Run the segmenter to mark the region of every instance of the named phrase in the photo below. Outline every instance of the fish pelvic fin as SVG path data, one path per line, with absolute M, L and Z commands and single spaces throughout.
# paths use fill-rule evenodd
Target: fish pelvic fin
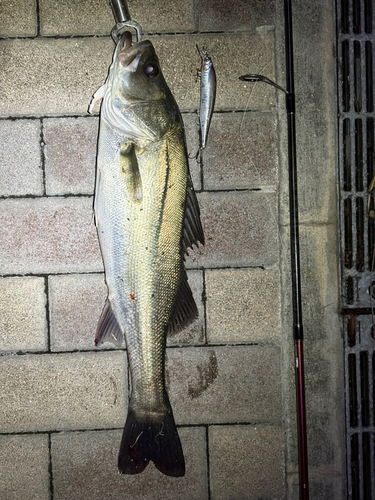
M 123 433 L 118 459 L 118 465 L 119 471 L 123 474 L 137 474 L 143 472 L 151 459 L 159 471 L 168 476 L 177 477 L 185 476 L 185 461 L 179 436 L 175 424 L 172 411 L 168 401 L 168 410 L 163 414 L 158 414 L 152 413 L 147 416 L 137 413 L 130 403 L 126 422 Z
M 99 320 L 95 338 L 95 345 L 98 346 L 105 342 L 110 342 L 118 346 L 122 346 L 124 338 L 123 333 L 118 323 L 114 313 L 111 307 L 111 303 L 108 297 L 107 299 L 102 312 Z

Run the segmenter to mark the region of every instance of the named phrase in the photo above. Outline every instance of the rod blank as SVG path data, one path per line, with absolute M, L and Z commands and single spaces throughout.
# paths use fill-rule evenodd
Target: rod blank
M 130 20 L 130 14 L 125 0 L 110 0 L 110 3 L 112 10 L 116 23 L 122 23 L 122 22 Z
M 300 257 L 299 240 L 298 202 L 297 179 L 296 140 L 295 115 L 294 74 L 293 51 L 292 12 L 291 0 L 284 0 L 285 31 L 286 84 L 286 103 L 288 127 L 289 186 L 290 237 L 291 249 L 291 267 L 293 310 L 293 329 L 295 349 L 295 366 L 298 446 L 299 464 L 299 478 L 300 500 L 309 500 L 307 440 L 304 369 L 303 342 L 302 304 L 301 295 Z

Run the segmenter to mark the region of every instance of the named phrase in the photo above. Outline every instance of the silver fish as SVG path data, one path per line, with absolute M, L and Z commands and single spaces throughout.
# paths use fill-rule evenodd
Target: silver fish
M 184 457 L 165 386 L 164 376 L 166 337 L 168 332 L 177 332 L 196 318 L 198 313 L 188 282 L 183 260 L 188 248 L 199 242 L 204 243 L 199 208 L 189 172 L 183 124 L 178 107 L 164 78 L 153 46 L 149 40 L 132 45 L 131 34 L 125 31 L 118 43 L 106 82 L 94 96 L 94 102 L 103 99 L 101 107 L 94 208 L 96 225 L 104 264 L 108 295 L 97 329 L 96 345 L 109 341 L 121 346 L 125 337 L 130 370 L 132 391 L 117 464 L 121 473 L 130 474 L 142 472 L 151 459 L 165 475 L 182 476 L 185 472 Z
M 216 97 L 216 73 L 210 56 L 205 48 L 200 49 L 197 44 L 196 46 L 201 59 L 201 67 L 200 74 L 201 78 L 200 95 L 200 108 L 199 113 L 201 136 L 201 142 L 202 148 L 206 147 L 208 135 Z

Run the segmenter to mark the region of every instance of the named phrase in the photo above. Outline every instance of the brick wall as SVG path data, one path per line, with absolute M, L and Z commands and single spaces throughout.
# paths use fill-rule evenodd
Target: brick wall
M 216 105 L 207 148 L 200 159 L 189 162 L 201 209 L 207 245 L 190 252 L 186 267 L 200 314 L 197 322 L 167 342 L 167 383 L 186 458 L 186 477 L 178 479 L 163 477 L 151 463 L 140 476 L 120 476 L 117 472 L 117 454 L 127 406 L 128 384 L 125 348 L 94 347 L 95 328 L 107 293 L 92 211 L 98 117 L 86 113 L 92 95 L 105 79 L 114 47 L 109 34 L 115 20 L 106 1 L 2 0 L 0 6 L 0 353 L 0 499 L 113 499 L 250 500 L 296 498 L 297 475 L 293 389 L 293 346 L 291 341 L 287 225 L 286 141 L 283 102 L 271 87 L 240 83 L 238 75 L 257 72 L 283 80 L 282 2 L 206 0 L 128 1 L 130 13 L 154 44 L 167 80 L 183 114 L 189 150 L 193 157 L 198 148 L 198 123 L 199 83 L 195 80 L 199 61 L 195 45 L 208 47 L 214 61 L 218 82 Z M 329 303 L 337 304 L 335 225 L 330 211 L 335 210 L 334 188 L 328 186 L 329 200 L 317 182 L 326 173 L 327 183 L 334 179 L 334 142 L 330 141 L 323 164 L 309 171 L 308 162 L 326 139 L 316 134 L 322 124 L 307 122 L 316 109 L 306 108 L 300 150 L 303 176 L 301 185 L 311 193 L 302 199 L 302 242 L 308 330 L 314 339 L 315 356 L 307 359 L 311 372 L 307 377 L 310 433 L 315 498 L 340 498 L 337 485 L 341 485 L 339 395 L 331 408 L 316 409 L 316 400 L 336 393 L 341 381 L 334 371 L 339 352 L 323 366 L 316 342 L 330 339 L 330 350 L 337 348 L 338 323 L 335 310 L 320 312 Z M 315 76 L 303 75 L 300 82 L 302 100 L 310 102 L 305 92 L 322 90 L 332 108 L 333 96 L 325 87 L 324 66 Z M 297 35 L 302 39 L 309 21 L 304 5 L 296 4 Z M 330 23 L 308 42 L 327 44 Z M 326 420 L 330 424 L 315 453 L 317 434 Z M 319 15 L 330 8 L 317 2 L 315 9 Z M 302 45 L 297 43 L 297 59 L 304 60 Z M 332 119 L 328 112 L 321 120 L 325 127 Z M 303 132 L 314 134 L 308 142 Z M 323 109 L 325 100 L 315 105 Z

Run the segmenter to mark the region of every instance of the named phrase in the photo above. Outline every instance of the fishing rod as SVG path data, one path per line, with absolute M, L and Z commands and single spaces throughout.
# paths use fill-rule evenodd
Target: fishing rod
M 299 500 L 309 500 L 308 467 L 305 398 L 304 364 L 303 349 L 303 333 L 301 287 L 300 262 L 298 208 L 297 175 L 296 140 L 295 114 L 294 73 L 293 50 L 292 11 L 291 0 L 284 0 L 285 38 L 286 84 L 286 90 L 262 75 L 242 75 L 239 80 L 254 82 L 262 81 L 273 86 L 286 94 L 286 102 L 288 137 L 289 188 L 290 237 L 293 320 L 293 330 L 295 357 L 296 400 L 299 468 Z
M 110 0 L 110 3 L 114 17 L 117 23 L 123 22 L 127 21 L 131 19 L 129 10 L 127 4 L 124 0 Z

